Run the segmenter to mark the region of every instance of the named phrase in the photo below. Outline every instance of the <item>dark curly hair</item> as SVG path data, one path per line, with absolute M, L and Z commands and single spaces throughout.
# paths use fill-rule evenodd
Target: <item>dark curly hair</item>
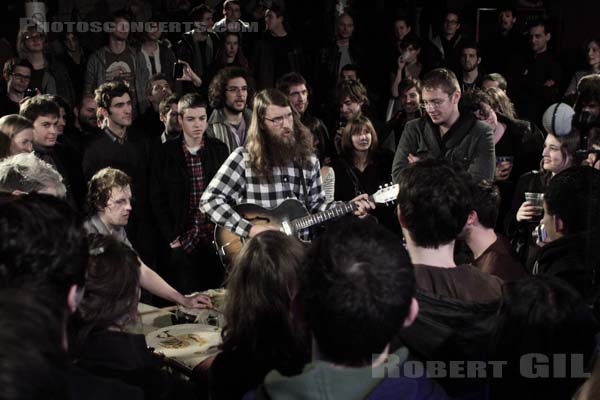
M 246 81 L 248 88 L 247 104 L 253 96 L 253 82 L 249 73 L 246 69 L 239 67 L 225 67 L 217 73 L 210 83 L 208 90 L 208 97 L 210 106 L 214 109 L 222 109 L 225 105 L 225 94 L 227 85 L 230 80 L 240 77 Z
M 105 208 L 110 198 L 112 189 L 118 187 L 122 187 L 131 185 L 131 178 L 125 173 L 117 169 L 108 167 L 102 169 L 95 174 L 88 183 L 88 191 L 86 204 L 89 215 L 95 214 Z
M 472 209 L 472 195 L 470 178 L 465 171 L 445 160 L 425 159 L 401 170 L 398 179 L 399 185 L 398 206 L 402 216 L 402 222 L 410 233 L 410 237 L 419 247 L 434 248 L 447 244 L 456 239 L 465 226 L 468 216 Z
M 66 310 L 67 304 L 67 294 L 73 285 L 83 287 L 88 256 L 87 243 L 81 220 L 71 207 L 64 201 L 49 195 L 33 193 L 10 200 L 0 206 L 0 288 L 29 288 L 35 290 L 49 290 L 62 304 Z

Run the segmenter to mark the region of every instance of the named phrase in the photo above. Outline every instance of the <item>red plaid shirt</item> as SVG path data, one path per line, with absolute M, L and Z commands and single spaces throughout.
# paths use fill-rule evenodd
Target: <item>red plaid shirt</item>
M 194 156 L 187 148 L 184 140 L 182 140 L 182 146 L 189 176 L 190 191 L 188 201 L 188 206 L 185 223 L 185 231 L 179 236 L 179 240 L 184 250 L 189 253 L 193 251 L 200 244 L 211 244 L 214 226 L 210 221 L 199 209 L 200 198 L 204 191 L 203 171 L 202 167 L 201 158 L 206 142 L 203 138 L 200 148 Z

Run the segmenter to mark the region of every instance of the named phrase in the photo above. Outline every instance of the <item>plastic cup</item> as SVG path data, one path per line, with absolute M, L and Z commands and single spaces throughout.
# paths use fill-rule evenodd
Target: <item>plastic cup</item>
M 526 192 L 525 197 L 526 201 L 530 202 L 535 208 L 536 214 L 541 216 L 543 213 L 543 208 L 544 202 L 543 197 L 543 193 Z

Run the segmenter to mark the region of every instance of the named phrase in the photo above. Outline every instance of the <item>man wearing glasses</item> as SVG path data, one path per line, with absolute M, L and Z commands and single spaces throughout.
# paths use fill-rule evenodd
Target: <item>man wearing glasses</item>
M 423 158 L 446 159 L 460 164 L 478 181 L 484 179 L 492 181 L 495 173 L 495 154 L 492 128 L 484 122 L 478 120 L 472 115 L 459 112 L 458 105 L 461 93 L 457 79 L 454 73 L 446 69 L 435 69 L 427 74 L 424 79 L 422 91 L 422 102 L 425 113 L 424 117 L 408 122 L 405 127 L 397 148 L 392 168 L 393 180 L 397 181 L 401 170 L 409 164 L 416 162 Z
M 7 61 L 4 66 L 3 74 L 7 84 L 7 88 L 6 95 L 0 99 L 0 116 L 19 113 L 19 105 L 22 100 L 23 99 L 31 78 L 31 72 L 33 68 L 31 64 L 28 60 L 14 58 Z
M 208 96 L 210 105 L 214 110 L 211 114 L 208 123 L 207 132 L 207 136 L 215 138 L 223 142 L 227 145 L 229 153 L 246 143 L 246 133 L 250 124 L 251 116 L 251 112 L 247 107 L 247 101 L 251 96 L 249 84 L 249 76 L 247 70 L 237 67 L 227 67 L 220 70 L 210 83 Z
M 300 123 L 298 114 L 294 112 L 288 99 L 281 91 L 274 89 L 265 89 L 255 96 L 251 122 L 248 132 L 248 140 L 246 146 L 235 149 L 217 172 L 200 199 L 200 210 L 215 223 L 244 238 L 252 237 L 265 230 L 280 228 L 270 224 L 254 225 L 233 209 L 233 205 L 238 204 L 251 203 L 267 208 L 277 207 L 287 198 L 294 198 L 302 202 L 310 213 L 326 210 L 327 206 L 321 184 L 320 165 L 314 153 L 311 133 Z M 362 194 L 354 199 L 358 206 L 355 215 L 363 215 L 375 205 L 366 200 L 367 194 Z M 308 229 L 304 229 L 299 232 L 299 236 L 304 239 L 309 239 Z

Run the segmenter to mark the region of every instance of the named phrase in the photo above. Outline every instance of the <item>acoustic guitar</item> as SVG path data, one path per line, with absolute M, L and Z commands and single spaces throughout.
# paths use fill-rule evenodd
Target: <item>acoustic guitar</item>
M 252 224 L 270 224 L 278 226 L 282 232 L 288 235 L 293 235 L 302 230 L 352 212 L 358 207 L 352 201 L 338 204 L 322 212 L 310 214 L 303 203 L 295 199 L 286 199 L 277 207 L 269 209 L 253 204 L 241 204 L 234 207 L 235 211 Z M 228 266 L 235 258 L 241 249 L 245 239 L 225 228 L 217 225 L 214 232 L 214 245 L 223 265 Z M 387 204 L 395 201 L 398 194 L 398 184 L 386 185 L 369 197 L 370 201 L 380 204 Z

